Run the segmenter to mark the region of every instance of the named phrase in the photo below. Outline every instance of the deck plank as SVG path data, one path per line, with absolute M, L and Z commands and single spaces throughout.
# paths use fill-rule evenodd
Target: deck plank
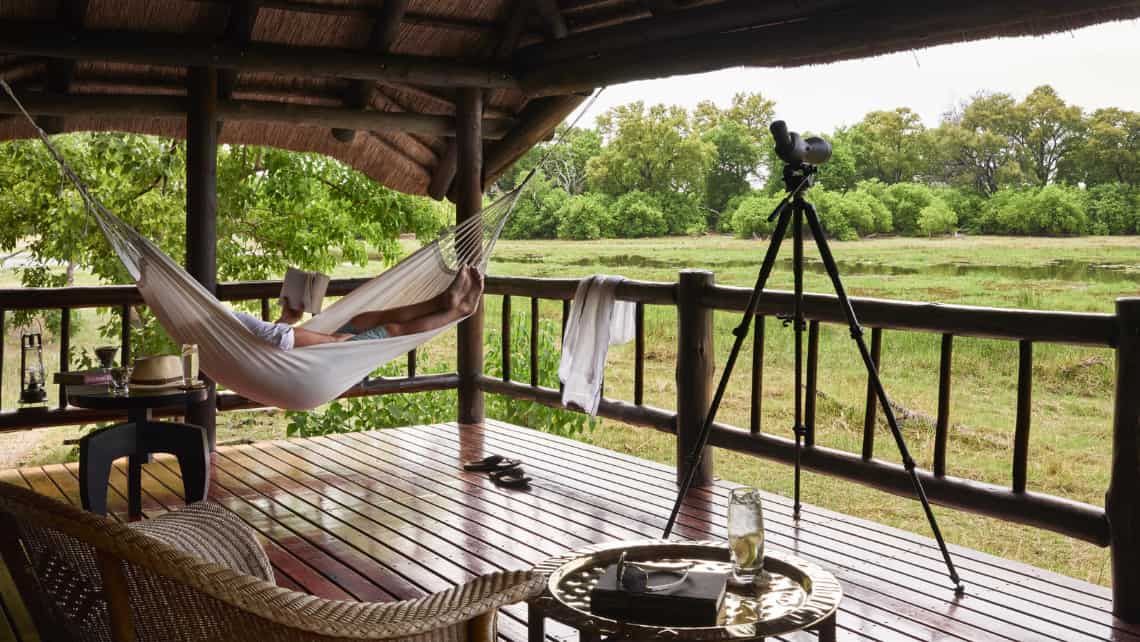
M 335 599 L 393 600 L 439 591 L 486 572 L 528 567 L 548 556 L 595 542 L 659 536 L 672 503 L 676 473 L 668 466 L 496 421 L 481 427 L 441 424 L 222 447 L 214 457 L 210 497 L 253 528 L 268 553 L 280 586 Z M 808 505 L 798 523 L 791 518 L 790 499 L 768 494 L 765 506 L 768 541 L 774 549 L 792 551 L 835 572 L 846 593 L 837 620 L 841 640 L 1120 640 L 1140 642 L 1140 628 L 1113 619 L 1108 589 L 966 548 L 950 545 L 969 591 L 963 599 L 952 596 L 938 550 L 931 539 Z M 729 482 L 695 490 L 681 512 L 676 533 L 688 538 L 723 538 Z M 178 508 L 183 502 L 178 466 L 171 457 L 160 456 L 143 468 L 143 511 L 148 518 Z M 78 477 L 74 463 L 0 472 L 0 479 L 78 505 Z M 523 460 L 534 481 L 529 492 L 498 488 L 483 474 L 464 472 L 460 462 L 494 452 Z M 0 591 L 0 641 L 35 639 L 13 603 L 12 587 Z M 126 462 L 119 462 L 112 471 L 107 502 L 114 518 L 126 519 Z M 499 632 L 505 642 L 526 640 L 526 608 L 517 604 L 504 610 Z M 575 639 L 571 628 L 553 625 L 548 631 L 551 642 Z M 814 634 L 792 634 L 780 640 L 813 640 Z

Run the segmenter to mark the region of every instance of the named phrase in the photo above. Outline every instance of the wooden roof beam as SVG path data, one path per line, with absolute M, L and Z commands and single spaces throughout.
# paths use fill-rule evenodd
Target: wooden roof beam
M 708 28 L 716 16 L 710 12 L 706 22 L 685 28 L 677 22 L 691 17 L 702 8 L 677 11 L 658 18 L 600 30 L 561 41 L 520 49 L 514 58 L 521 69 L 523 91 L 531 96 L 558 95 L 624 82 L 711 71 L 739 65 L 789 67 L 879 55 L 917 47 L 957 42 L 972 33 L 974 38 L 1003 35 L 1047 33 L 1067 25 L 1093 24 L 1111 17 L 1104 8 L 1089 9 L 1085 0 L 1051 0 L 1043 12 L 1041 2 L 1019 0 L 997 3 L 980 0 L 932 0 L 920 3 L 903 0 L 882 0 L 872 7 L 851 5 L 801 20 L 773 20 L 759 28 L 738 28 L 709 37 L 710 32 L 694 33 L 698 28 Z M 1135 16 L 1139 2 L 1127 2 L 1110 14 L 1123 18 Z M 732 2 L 732 9 L 740 12 L 753 5 L 762 12 L 770 3 Z M 688 31 L 686 36 L 657 41 L 653 38 Z M 618 40 L 627 46 L 615 49 L 609 44 Z
M 740 29 L 768 25 L 788 20 L 806 10 L 818 11 L 838 6 L 842 0 L 813 0 L 802 2 L 756 2 L 752 0 L 730 0 L 710 6 L 702 6 L 661 13 L 649 5 L 660 4 L 659 0 L 643 0 L 642 4 L 655 13 L 652 17 L 575 34 L 561 40 L 528 46 L 518 52 L 516 58 L 527 67 L 534 68 L 557 62 L 586 58 L 607 52 L 701 34 L 711 34 Z
M 314 76 L 402 83 L 441 87 L 518 88 L 518 82 L 506 65 L 472 64 L 453 59 L 391 54 L 379 55 L 344 49 L 288 46 L 253 42 L 242 49 L 169 34 L 145 34 L 126 32 L 87 32 L 77 37 L 71 37 L 55 28 L 37 23 L 5 21 L 0 24 L 0 52 L 68 59 L 87 59 L 134 64 L 185 67 L 208 66 L 239 71 L 264 72 L 306 77 Z
M 76 63 L 72 60 L 53 60 L 48 62 L 45 87 L 50 92 L 65 94 L 69 92 L 75 75 Z M 57 11 L 57 21 L 67 33 L 79 33 L 82 29 L 88 5 L 88 0 L 59 0 Z M 44 131 L 50 134 L 62 132 L 64 128 L 63 118 L 47 116 L 40 119 L 38 124 Z
M 368 51 L 377 54 L 386 54 L 398 37 L 402 20 L 409 4 L 409 0 L 386 0 L 370 34 Z M 367 109 L 371 104 L 376 91 L 375 82 L 367 80 L 354 80 L 347 91 L 346 104 L 351 109 Z M 351 143 L 355 137 L 355 130 L 335 128 L 331 131 L 334 138 L 345 143 Z
M 388 130 L 447 137 L 455 137 L 455 121 L 454 117 L 403 112 L 364 111 L 271 102 L 226 100 L 218 102 L 217 113 L 219 120 L 286 123 L 299 126 L 336 127 L 365 130 Z M 157 118 L 185 118 L 187 99 L 181 96 L 99 95 L 63 95 L 26 92 L 18 96 L 31 114 L 66 117 L 72 116 L 134 119 Z M 486 138 L 501 139 L 515 122 L 509 119 L 485 118 L 483 125 Z M 18 114 L 16 106 L 8 100 L 0 100 L 0 114 Z
M 349 6 L 308 2 L 297 2 L 285 0 L 261 0 L 262 8 L 302 13 L 307 13 L 349 17 L 363 19 L 372 19 L 377 11 L 372 7 Z M 490 34 L 497 32 L 497 25 L 491 22 L 411 11 L 405 11 L 404 18 L 405 24 L 482 34 Z M 229 5 L 239 3 L 245 0 L 193 0 L 204 3 Z
M 240 0 L 230 4 L 230 14 L 227 20 L 225 34 L 222 41 L 225 45 L 240 49 L 248 45 L 251 40 L 253 31 L 261 5 L 258 0 Z M 232 97 L 236 85 L 237 69 L 221 69 L 218 76 L 218 85 L 219 97 L 224 100 Z
M 533 0 L 535 7 L 550 31 L 550 35 L 556 39 L 561 39 L 566 37 L 569 33 L 565 19 L 562 14 L 556 0 Z
M 678 6 L 675 0 L 642 0 L 642 3 L 653 15 L 658 16 L 676 10 Z

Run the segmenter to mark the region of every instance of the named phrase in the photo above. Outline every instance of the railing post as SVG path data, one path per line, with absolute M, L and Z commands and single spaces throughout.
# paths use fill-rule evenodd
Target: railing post
M 677 300 L 678 328 L 678 345 L 676 367 L 677 401 L 677 481 L 681 484 L 688 472 L 685 460 L 696 445 L 711 402 L 714 371 L 713 336 L 713 310 L 700 304 L 700 295 L 714 284 L 714 274 L 704 270 L 682 270 L 680 276 Z M 699 469 L 694 480 L 694 487 L 711 485 L 713 474 L 713 459 L 711 451 L 706 451 L 698 465 Z
M 1136 499 L 1140 491 L 1140 298 L 1121 298 L 1116 301 L 1117 336 L 1114 419 L 1111 479 L 1106 497 L 1106 511 L 1109 527 L 1113 584 L 1113 613 L 1126 622 L 1135 623 L 1140 622 L 1140 503 Z

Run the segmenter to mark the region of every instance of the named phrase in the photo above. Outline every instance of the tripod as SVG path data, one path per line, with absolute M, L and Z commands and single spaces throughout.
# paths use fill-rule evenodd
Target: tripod
M 687 471 L 662 537 L 669 538 L 684 499 L 693 485 L 718 410 L 732 372 L 789 225 L 792 225 L 794 294 L 793 299 L 793 321 L 795 336 L 795 358 L 794 431 L 795 441 L 793 518 L 798 520 L 800 515 L 800 488 L 802 443 L 807 431 L 803 423 L 802 379 L 803 375 L 802 345 L 805 326 L 803 292 L 803 226 L 806 221 L 844 313 L 851 335 L 859 350 L 871 383 L 911 480 L 915 494 L 920 501 L 957 593 L 962 593 L 964 588 L 953 563 L 922 484 L 915 471 L 915 463 L 909 452 L 865 340 L 853 307 L 846 293 L 816 210 L 804 197 L 805 191 L 813 184 L 817 169 L 815 165 L 799 161 L 785 163 L 783 174 L 787 194 L 767 220 L 776 222 L 763 263 L 741 322 L 734 330 L 735 340 L 700 434 L 692 450 L 684 459 Z

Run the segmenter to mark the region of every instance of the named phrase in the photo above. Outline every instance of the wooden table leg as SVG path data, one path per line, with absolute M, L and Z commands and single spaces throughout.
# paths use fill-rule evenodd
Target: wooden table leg
M 545 638 L 545 614 L 539 606 L 533 603 L 528 603 L 528 642 L 544 642 Z
M 80 497 L 83 508 L 97 514 L 104 515 L 107 511 L 107 492 L 110 472 L 113 462 L 118 458 L 135 455 L 138 427 L 135 423 L 125 423 L 108 427 L 91 433 L 80 439 Z
M 151 422 L 142 433 L 140 448 L 145 453 L 167 453 L 175 456 L 179 464 L 186 502 L 191 503 L 204 500 L 208 494 L 210 454 L 205 428 L 196 425 L 167 422 Z
M 836 642 L 837 638 L 837 633 L 836 614 L 834 613 L 818 625 L 818 635 L 820 642 Z

